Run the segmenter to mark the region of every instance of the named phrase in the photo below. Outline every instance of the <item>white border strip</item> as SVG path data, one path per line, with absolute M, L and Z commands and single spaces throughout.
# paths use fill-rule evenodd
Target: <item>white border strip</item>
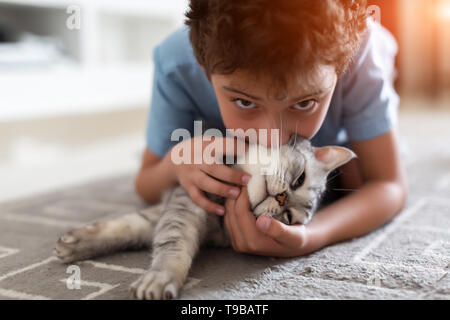
M 100 290 L 89 294 L 86 296 L 80 299 L 81 300 L 90 300 L 95 298 L 119 286 L 121 284 L 113 285 L 105 283 L 87 281 L 81 280 L 80 282 L 80 286 L 95 287 L 100 288 Z M 66 284 L 67 280 L 68 279 L 61 279 L 59 280 L 65 284 Z
M 16 275 L 38 267 L 58 259 L 55 257 L 50 257 L 42 261 L 17 270 L 10 272 L 1 276 L 0 277 L 0 281 L 1 281 Z
M 26 300 L 51 300 L 50 298 L 43 296 L 38 295 L 34 295 L 17 291 L 13 290 L 5 289 L 0 288 L 0 296 L 3 296 L 8 298 Z
M 143 274 L 147 271 L 145 269 L 137 268 L 130 268 L 118 265 L 109 264 L 98 262 L 97 262 L 90 260 L 85 260 L 87 261 L 83 261 L 83 263 L 87 263 L 97 268 L 105 269 L 114 271 L 118 271 L 123 272 L 135 274 Z
M 11 248 L 0 246 L 0 252 L 2 251 L 5 253 L 0 253 L 0 259 L 1 259 L 10 255 L 12 255 L 18 253 L 20 251 L 19 249 Z

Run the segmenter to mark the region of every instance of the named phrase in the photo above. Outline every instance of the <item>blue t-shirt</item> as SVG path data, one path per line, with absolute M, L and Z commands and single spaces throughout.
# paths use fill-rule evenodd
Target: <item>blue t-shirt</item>
M 351 141 L 361 141 L 379 136 L 389 131 L 396 124 L 399 99 L 393 87 L 394 62 L 397 51 L 397 45 L 391 34 L 377 23 L 369 21 L 368 30 L 350 66 L 337 82 L 328 112 L 320 129 L 311 140 L 314 146 L 335 145 L 343 145 Z M 195 58 L 189 38 L 189 27 L 183 26 L 163 40 L 153 51 L 154 67 L 153 87 L 146 136 L 147 146 L 154 154 L 163 157 L 176 142 L 171 142 L 171 134 L 175 129 L 186 128 L 193 137 L 194 121 L 200 119 L 206 121 L 209 127 L 225 130 L 215 93 L 211 84 Z

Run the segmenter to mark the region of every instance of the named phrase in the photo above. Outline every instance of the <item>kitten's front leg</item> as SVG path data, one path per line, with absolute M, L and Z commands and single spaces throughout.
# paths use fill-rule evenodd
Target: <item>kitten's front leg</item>
M 152 263 L 149 271 L 139 278 L 131 287 L 134 298 L 145 300 L 162 299 L 171 299 L 176 298 L 186 278 L 192 263 L 194 257 L 197 252 L 199 247 L 205 236 L 206 226 L 206 222 L 208 213 L 191 203 L 188 204 L 184 203 L 185 209 L 175 204 L 175 208 L 167 208 L 157 226 L 155 232 L 155 236 L 153 242 Z
M 84 227 L 71 230 L 63 234 L 58 240 L 54 249 L 54 254 L 65 263 L 83 260 L 120 250 L 150 246 L 152 241 L 153 231 L 159 217 L 159 210 L 153 207 L 135 213 L 129 214 L 113 219 L 98 222 Z

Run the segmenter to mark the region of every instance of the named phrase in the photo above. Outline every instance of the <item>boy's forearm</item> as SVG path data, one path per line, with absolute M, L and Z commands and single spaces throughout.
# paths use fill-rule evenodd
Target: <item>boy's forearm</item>
M 400 183 L 377 181 L 373 181 L 365 184 L 359 189 L 333 203 L 317 212 L 308 227 L 313 243 L 318 248 L 312 248 L 312 251 L 331 244 L 366 234 L 387 222 L 400 212 L 404 205 L 406 200 L 406 187 Z
M 137 192 L 141 198 L 150 203 L 155 203 L 159 202 L 163 193 L 167 190 L 175 186 L 177 182 L 171 164 L 170 155 L 169 153 L 156 164 L 142 169 L 141 169 L 136 178 L 135 183 L 135 187 Z

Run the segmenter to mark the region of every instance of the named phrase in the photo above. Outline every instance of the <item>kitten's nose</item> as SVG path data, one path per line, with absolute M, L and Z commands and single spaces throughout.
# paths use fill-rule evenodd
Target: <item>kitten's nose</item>
M 284 206 L 285 203 L 288 197 L 288 196 L 286 192 L 282 192 L 284 193 L 281 193 L 275 196 L 275 198 L 279 204 L 280 206 Z

